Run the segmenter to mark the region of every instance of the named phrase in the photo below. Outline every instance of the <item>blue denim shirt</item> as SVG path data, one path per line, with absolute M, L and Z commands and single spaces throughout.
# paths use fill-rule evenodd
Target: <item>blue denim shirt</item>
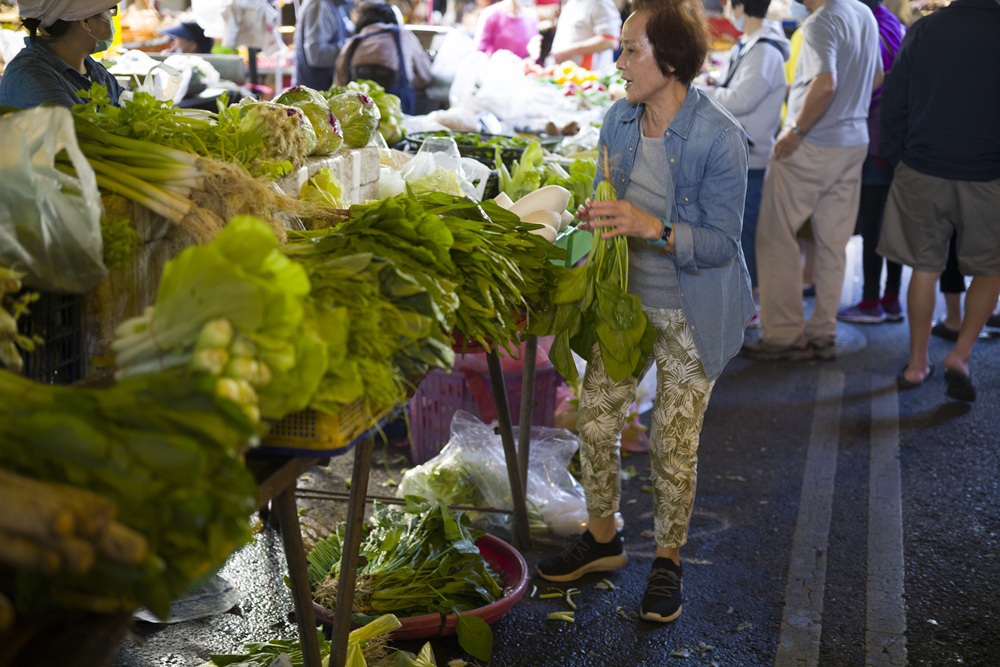
M 667 159 L 675 186 L 674 195 L 662 217 L 673 222 L 676 255 L 661 249 L 663 261 L 676 271 L 683 310 L 708 378 L 714 381 L 742 345 L 745 326 L 755 312 L 750 281 L 740 242 L 748 165 L 748 148 L 745 134 L 736 120 L 720 105 L 698 89 L 690 86 L 685 101 L 664 134 Z M 619 199 L 623 199 L 640 138 L 638 120 L 644 108 L 619 99 L 606 114 L 600 134 L 599 155 L 607 151 L 611 178 Z M 599 168 L 595 186 L 604 178 Z
M 55 53 L 40 39 L 33 41 L 25 37 L 25 47 L 7 65 L 0 82 L 0 105 L 22 108 L 32 108 L 45 102 L 66 107 L 86 103 L 86 99 L 78 97 L 77 93 L 82 90 L 89 90 L 93 81 L 106 87 L 111 104 L 116 105 L 123 89 L 105 67 L 87 55 L 85 65 L 90 75 L 90 80 L 78 72 Z

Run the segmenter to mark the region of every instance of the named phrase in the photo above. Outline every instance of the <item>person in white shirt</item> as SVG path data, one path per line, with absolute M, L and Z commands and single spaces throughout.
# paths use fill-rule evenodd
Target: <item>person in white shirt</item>
M 613 61 L 613 51 L 617 48 L 621 30 L 621 15 L 613 0 L 567 0 L 561 8 L 550 52 L 551 59 L 557 64 L 570 60 L 587 69 L 600 72 L 609 67 Z
M 766 168 L 781 121 L 781 107 L 787 92 L 785 65 L 790 53 L 789 44 L 780 23 L 765 18 L 771 0 L 724 0 L 724 13 L 733 25 L 744 33 L 731 50 L 718 80 L 705 88 L 706 92 L 725 107 L 741 124 L 749 136 L 749 161 L 748 184 L 744 210 L 741 241 L 753 289 L 757 289 L 757 269 L 754 243 Z

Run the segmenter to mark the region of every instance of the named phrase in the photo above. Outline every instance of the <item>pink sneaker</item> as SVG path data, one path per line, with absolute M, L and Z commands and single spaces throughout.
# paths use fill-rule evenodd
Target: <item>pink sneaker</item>
M 845 322 L 869 324 L 875 324 L 884 322 L 887 318 L 885 313 L 881 305 L 877 303 L 873 306 L 867 307 L 864 301 L 853 306 L 839 309 L 837 315 L 837 319 Z
M 898 322 L 904 320 L 904 316 L 898 298 L 889 299 L 884 296 L 880 301 L 881 307 L 885 315 L 885 320 L 889 322 Z

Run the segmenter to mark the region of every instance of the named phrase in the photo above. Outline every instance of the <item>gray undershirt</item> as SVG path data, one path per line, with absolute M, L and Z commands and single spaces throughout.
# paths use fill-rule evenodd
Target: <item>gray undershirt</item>
M 658 308 L 681 308 L 680 288 L 677 279 L 675 262 L 665 250 L 651 245 L 642 239 L 629 238 L 629 262 L 628 293 L 638 296 L 644 306 Z M 642 210 L 661 220 L 666 213 L 668 198 L 672 203 L 674 194 L 671 179 L 666 175 L 670 174 L 663 137 L 650 138 L 643 136 L 640 120 L 640 142 L 625 194 L 625 200 Z

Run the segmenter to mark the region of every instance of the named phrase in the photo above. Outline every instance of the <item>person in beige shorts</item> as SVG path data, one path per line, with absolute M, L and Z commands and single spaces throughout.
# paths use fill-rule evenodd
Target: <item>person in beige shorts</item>
M 897 165 L 886 208 L 878 253 L 913 269 L 908 292 L 907 309 L 910 326 L 910 357 L 907 365 L 897 379 L 899 388 L 910 389 L 919 386 L 933 371 L 928 348 L 936 299 L 935 286 L 946 264 L 950 239 L 954 233 L 960 274 L 974 277 L 965 297 L 966 311 L 954 348 L 944 359 L 948 395 L 958 400 L 974 401 L 977 395 L 968 369 L 972 348 L 986 322 L 990 318 L 1000 292 L 1000 179 L 989 181 L 958 181 L 924 174 L 901 162 Z
M 969 402 L 977 398 L 969 366 L 973 345 L 995 308 L 1000 290 L 1000 124 L 996 121 L 1000 102 L 1000 59 L 996 58 L 996 35 L 1000 33 L 1000 3 L 995 0 L 957 0 L 915 23 L 907 33 L 882 91 L 879 151 L 896 166 L 886 208 L 878 254 L 913 268 L 906 302 L 910 329 L 910 358 L 896 382 L 901 390 L 919 387 L 933 372 L 928 348 L 936 299 L 935 285 L 946 263 L 950 238 L 954 233 L 960 273 L 973 278 L 965 297 L 966 312 L 954 347 L 943 359 L 948 397 Z M 982 63 L 982 67 L 968 68 L 968 62 Z

